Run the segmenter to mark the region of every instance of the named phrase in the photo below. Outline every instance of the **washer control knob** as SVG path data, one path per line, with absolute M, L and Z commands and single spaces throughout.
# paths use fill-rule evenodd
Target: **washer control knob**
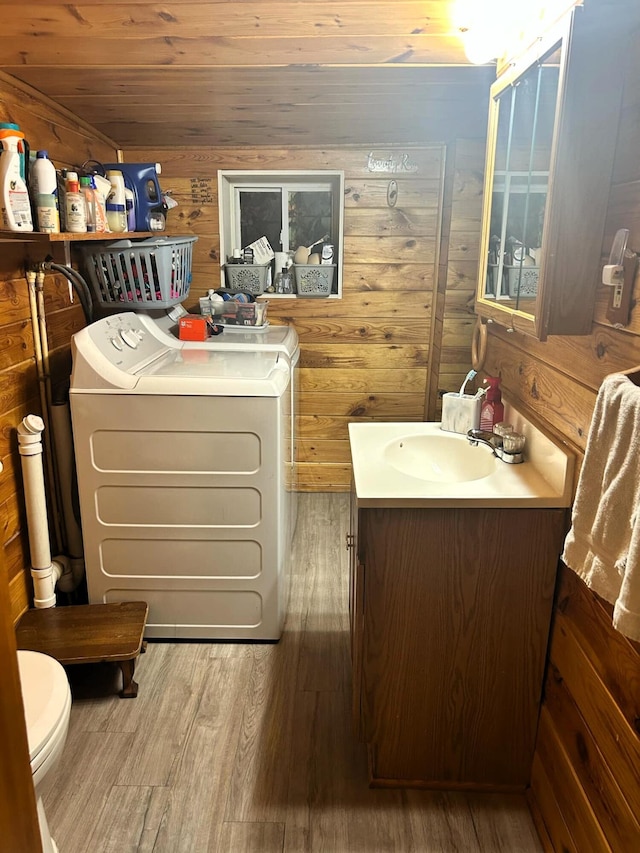
M 119 339 L 114 337 L 110 339 L 110 343 L 114 346 L 113 347 L 120 351 L 123 349 L 122 344 Z
M 129 329 L 125 329 L 120 331 L 120 336 L 123 342 L 132 349 L 137 349 L 139 341 L 137 336 L 133 330 Z

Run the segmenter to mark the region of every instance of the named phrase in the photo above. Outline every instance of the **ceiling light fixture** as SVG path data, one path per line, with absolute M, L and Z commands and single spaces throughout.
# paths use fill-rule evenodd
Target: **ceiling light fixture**
M 485 64 L 496 60 L 504 56 L 508 50 L 524 38 L 530 41 L 542 31 L 544 24 L 558 18 L 560 13 L 575 4 L 575 0 L 454 0 L 452 7 L 452 23 L 462 39 L 467 57 L 474 64 Z

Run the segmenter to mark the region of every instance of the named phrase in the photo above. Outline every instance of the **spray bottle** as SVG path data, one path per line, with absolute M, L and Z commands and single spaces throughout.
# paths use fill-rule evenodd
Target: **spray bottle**
M 20 159 L 20 173 L 23 180 L 27 185 L 30 190 L 29 181 L 29 172 L 28 168 L 30 155 L 30 148 L 24 134 L 17 124 L 8 122 L 0 122 L 0 139 L 7 137 L 15 137 L 17 140 L 17 146 Z
M 19 131 L 11 131 L 5 130 L 0 135 L 0 141 L 3 149 L 0 158 L 0 210 L 2 214 L 2 222 L 0 226 L 3 230 L 18 232 L 33 232 L 33 223 L 29 195 L 26 183 L 22 176 L 21 169 L 21 156 L 18 149 L 19 142 L 24 139 L 24 135 Z
M 501 400 L 500 381 L 499 377 L 486 376 L 485 381 L 489 386 L 485 398 L 482 403 L 480 414 L 480 429 L 492 432 L 495 425 L 504 420 L 504 407 Z

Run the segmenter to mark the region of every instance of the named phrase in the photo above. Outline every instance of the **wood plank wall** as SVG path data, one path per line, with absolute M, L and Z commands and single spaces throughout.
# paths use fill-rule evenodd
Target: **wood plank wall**
M 30 564 L 19 456 L 17 452 L 16 427 L 27 413 L 41 413 L 27 286 L 24 277 L 26 260 L 37 262 L 45 259 L 48 249 L 37 250 L 21 242 L 1 242 L 0 247 L 0 458 L 4 466 L 0 479 L 0 527 L 11 602 L 11 618 L 15 621 L 31 603 L 32 593 L 28 568 Z M 0 120 L 18 123 L 33 149 L 46 148 L 57 167 L 77 166 L 91 158 L 116 160 L 115 146 L 65 110 L 57 109 L 11 78 L 0 74 Z M 66 278 L 48 274 L 45 280 L 45 298 L 52 373 L 62 379 L 69 375 L 70 363 L 69 343 L 72 334 L 84 325 L 84 317 L 77 300 L 71 305 Z M 64 262 L 57 253 L 54 260 Z
M 345 173 L 345 228 L 343 298 L 339 300 L 270 299 L 270 321 L 294 325 L 301 340 L 300 407 L 298 422 L 298 481 L 300 490 L 347 491 L 351 477 L 347 427 L 350 421 L 423 419 L 428 388 L 456 388 L 469 367 L 473 292 L 477 254 L 484 141 L 420 147 L 292 149 L 128 149 L 123 152 L 126 162 L 162 162 L 162 185 L 180 204 L 169 216 L 169 232 L 197 234 L 193 282 L 186 306 L 196 306 L 198 297 L 219 284 L 219 251 L 217 169 L 342 169 Z M 416 171 L 385 174 L 368 171 L 369 152 L 379 159 L 407 154 Z M 450 176 L 451 247 L 448 232 L 440 233 L 445 170 Z M 453 267 L 445 269 L 440 306 L 435 313 L 439 261 L 448 256 Z M 393 209 L 387 205 L 387 187 L 391 178 L 398 182 L 398 203 Z M 429 367 L 435 333 L 438 343 L 438 359 Z M 431 404 L 434 418 L 437 393 Z
M 2 849 L 9 851 L 36 851 L 41 849 L 30 767 L 22 701 L 18 678 L 13 627 L 19 617 L 32 603 L 32 591 L 28 568 L 30 564 L 21 471 L 17 445 L 16 428 L 25 414 L 41 412 L 27 289 L 24 274 L 26 261 L 42 261 L 48 251 L 30 249 L 24 243 L 1 241 L 0 246 L 0 457 L 4 469 L 0 475 L 0 633 L 7 641 L 0 644 L 0 658 L 2 705 L 0 736 L 4 744 L 0 785 L 3 805 L 1 811 Z M 92 157 L 115 159 L 115 147 L 74 116 L 45 102 L 27 87 L 0 73 L 0 120 L 16 123 L 23 129 L 33 148 L 46 148 L 58 167 L 77 165 Z M 52 372 L 59 376 L 69 373 L 69 342 L 71 334 L 84 324 L 84 317 L 77 304 L 71 305 L 65 278 L 47 275 L 44 285 Z
M 548 670 L 531 785 L 531 805 L 549 850 L 576 852 L 613 851 L 620 853 L 640 849 L 640 802 L 638 778 L 640 763 L 640 648 L 611 627 L 611 608 L 595 596 L 574 573 L 565 568 L 560 573 Z M 543 343 L 491 326 L 486 371 L 501 373 L 505 392 L 583 456 L 597 390 L 605 374 L 640 364 L 640 283 L 636 282 L 631 324 L 624 330 L 614 329 L 605 318 L 609 292 L 600 288 L 591 336 L 579 337 L 554 337 Z M 614 233 L 620 226 L 631 229 L 629 247 L 640 252 L 640 85 L 640 31 L 629 57 L 614 173 L 610 194 L 603 257 L 607 258 Z

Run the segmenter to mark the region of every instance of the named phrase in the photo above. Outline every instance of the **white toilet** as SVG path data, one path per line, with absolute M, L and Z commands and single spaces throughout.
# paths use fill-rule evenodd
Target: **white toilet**
M 44 853 L 57 853 L 57 848 L 50 835 L 42 801 L 42 783 L 49 772 L 56 764 L 64 746 L 68 730 L 71 706 L 71 691 L 64 668 L 57 660 L 45 654 L 24 650 L 17 651 L 26 722 L 30 759 L 36 798 L 42 845 Z

